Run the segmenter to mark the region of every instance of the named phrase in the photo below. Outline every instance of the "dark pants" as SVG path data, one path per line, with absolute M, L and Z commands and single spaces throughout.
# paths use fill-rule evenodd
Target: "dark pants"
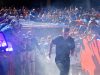
M 69 74 L 70 64 L 70 59 L 66 60 L 62 60 L 64 61 L 57 60 L 55 61 L 57 66 L 58 67 L 60 71 L 60 75 L 68 75 Z

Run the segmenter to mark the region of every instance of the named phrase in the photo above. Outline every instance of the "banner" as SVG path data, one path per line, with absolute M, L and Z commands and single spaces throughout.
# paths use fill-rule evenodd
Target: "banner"
M 83 40 L 84 48 L 82 48 L 81 55 L 81 59 L 80 57 L 81 61 L 81 65 L 83 70 L 89 75 L 100 75 L 100 40 L 95 38 L 91 41 L 91 36 L 87 35 L 89 36 L 86 36 Z

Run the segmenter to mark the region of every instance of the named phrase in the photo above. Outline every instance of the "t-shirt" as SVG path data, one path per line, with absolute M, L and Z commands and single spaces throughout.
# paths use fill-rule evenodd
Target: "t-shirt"
M 70 52 L 70 50 L 74 50 L 75 46 L 75 44 L 74 39 L 69 36 L 67 39 L 64 39 L 63 36 L 60 36 L 56 37 L 56 38 L 52 40 L 52 43 L 56 45 L 56 60 L 63 60 L 67 58 L 69 58 Z

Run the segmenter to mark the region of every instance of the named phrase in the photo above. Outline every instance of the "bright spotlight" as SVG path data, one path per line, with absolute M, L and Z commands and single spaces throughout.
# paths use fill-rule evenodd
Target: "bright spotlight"
M 3 52 L 1 51 L 6 51 L 6 49 L 8 46 L 7 41 L 6 43 L 6 39 L 3 33 L 4 32 L 0 32 L 0 51 Z

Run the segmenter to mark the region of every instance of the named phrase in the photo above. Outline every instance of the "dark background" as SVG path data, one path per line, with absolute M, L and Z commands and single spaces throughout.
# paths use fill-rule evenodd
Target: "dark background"
M 99 7 L 100 5 L 100 0 L 0 0 L 0 7 L 6 7 L 4 6 L 9 7 L 15 7 L 19 8 L 23 6 L 25 6 L 29 8 L 36 7 L 34 8 L 41 7 L 52 6 L 59 7 L 72 6 L 81 6 L 86 7 L 88 5 L 91 7 Z

